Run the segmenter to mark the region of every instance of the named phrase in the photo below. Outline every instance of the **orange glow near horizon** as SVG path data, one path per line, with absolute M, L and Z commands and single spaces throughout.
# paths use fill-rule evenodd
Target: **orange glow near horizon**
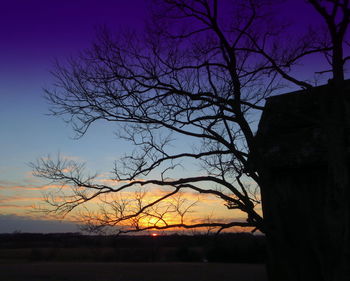
M 137 225 L 141 228 L 151 229 L 153 225 L 154 228 L 148 235 L 152 237 L 156 237 L 162 234 L 156 230 L 167 225 L 178 225 L 182 224 L 187 225 L 211 222 L 229 222 L 233 219 L 244 220 L 245 216 L 240 211 L 227 209 L 222 200 L 212 195 L 197 194 L 188 190 L 180 192 L 175 196 L 167 198 L 156 206 L 153 206 L 147 211 L 147 215 L 140 216 L 137 221 Z M 22 217 L 21 219 L 28 218 L 28 220 L 41 220 L 60 221 L 64 218 L 58 215 L 42 213 L 41 210 L 48 206 L 44 203 L 45 194 L 50 194 L 57 195 L 55 202 L 63 202 L 60 194 L 70 195 L 74 194 L 70 186 L 63 186 L 55 184 L 45 184 L 39 181 L 34 183 L 20 184 L 2 181 L 0 179 L 0 187 L 2 198 L 0 198 L 0 207 L 2 215 L 10 215 Z M 104 219 L 103 214 L 99 212 L 102 205 L 107 214 L 111 214 L 113 220 L 113 208 L 118 207 L 117 203 L 125 204 L 124 215 L 132 214 L 139 208 L 137 199 L 141 197 L 143 206 L 156 201 L 170 193 L 169 189 L 151 185 L 146 188 L 124 191 L 117 195 L 104 195 L 93 199 L 89 202 L 85 204 L 85 208 L 91 213 L 85 215 L 96 216 L 96 223 L 98 223 L 98 219 Z M 73 222 L 79 224 L 84 222 L 84 208 L 76 209 L 65 217 L 63 221 Z M 169 232 L 190 232 L 195 231 L 177 227 L 169 229 Z M 134 221 L 130 220 L 119 225 L 126 228 L 132 228 Z M 236 231 L 240 232 L 241 228 L 235 227 L 226 231 Z M 210 228 L 202 227 L 203 232 Z M 257 212 L 260 213 L 261 209 L 257 207 Z M 186 211 L 193 203 L 193 209 L 192 207 Z

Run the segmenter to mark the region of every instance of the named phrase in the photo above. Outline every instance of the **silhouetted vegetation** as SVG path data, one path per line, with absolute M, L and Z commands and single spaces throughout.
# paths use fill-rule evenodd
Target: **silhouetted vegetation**
M 78 233 L 50 234 L 14 233 L 16 234 L 0 234 L 0 260 L 45 261 L 87 261 L 110 262 L 223 262 L 246 263 L 261 263 L 265 261 L 265 237 L 247 233 L 225 234 L 217 236 L 198 235 L 194 236 L 180 235 L 167 235 L 154 237 L 150 236 L 96 236 L 82 235 Z
M 42 211 L 61 216 L 80 209 L 80 219 L 90 231 L 114 230 L 123 233 L 150 230 L 208 228 L 218 231 L 234 227 L 245 227 L 253 231 L 258 230 L 267 236 L 269 255 L 267 268 L 270 280 L 306 281 L 313 280 L 334 281 L 349 280 L 349 188 L 350 184 L 349 161 L 349 91 L 345 82 L 349 52 L 350 0 L 307 0 L 320 19 L 308 28 L 305 24 L 298 36 L 289 33 L 289 22 L 279 21 L 280 13 L 272 15 L 278 1 L 163 0 L 154 2 L 149 25 L 140 33 L 113 33 L 103 29 L 99 33 L 95 44 L 81 55 L 66 62 L 58 63 L 53 72 L 55 80 L 53 88 L 46 90 L 46 97 L 50 103 L 51 113 L 69 121 L 78 138 L 84 136 L 92 125 L 102 121 L 112 122 L 117 126 L 117 136 L 136 148 L 117 160 L 108 184 L 102 184 L 99 176 L 87 172 L 83 163 L 63 158 L 43 157 L 32 165 L 35 175 L 65 187 L 64 192 L 47 194 Z M 281 93 L 281 89 L 297 88 L 307 95 L 326 80 L 325 93 L 317 106 L 318 115 L 314 116 L 312 110 L 300 111 L 301 106 L 291 107 L 292 119 L 299 118 L 303 127 L 289 128 L 288 134 L 282 136 L 286 123 L 282 124 L 283 131 L 270 130 L 262 136 L 270 142 L 265 147 L 256 137 L 256 120 L 271 109 L 265 99 Z M 183 195 L 190 190 L 193 194 L 215 196 L 227 209 L 241 212 L 224 221 L 214 213 L 209 219 L 199 211 L 199 217 L 187 215 L 199 202 Z M 316 162 L 317 175 L 305 169 L 305 162 L 310 160 L 310 147 L 324 157 L 324 170 L 317 169 L 320 163 Z M 284 171 L 288 177 L 275 178 L 275 163 L 280 171 L 283 161 L 294 167 Z M 239 251 L 225 246 L 219 251 L 222 260 L 231 260 L 230 254 Z M 178 254 L 184 260 L 192 258 L 191 249 L 181 245 Z M 322 63 L 310 68 L 310 61 L 324 57 L 329 65 L 324 67 Z M 89 206 L 95 199 L 100 199 L 99 212 Z M 311 192 L 317 179 L 325 186 Z M 301 178 L 293 164 L 304 171 L 306 176 Z M 281 156 L 276 162 L 271 152 L 280 151 Z M 310 128 L 317 141 L 310 144 Z M 125 192 L 136 190 L 134 196 L 127 197 Z M 302 156 L 301 163 L 294 163 L 295 156 Z M 276 106 L 275 112 L 285 112 L 281 106 Z M 197 163 L 201 169 L 199 173 L 192 169 Z M 305 236 L 299 237 L 300 228 L 306 232 Z M 291 142 L 299 153 L 289 149 Z M 275 119 L 285 121 L 286 114 Z M 312 75 L 304 75 L 304 70 L 311 71 Z M 156 252 L 152 252 L 152 259 L 156 259 Z M 189 145 L 182 143 L 184 137 Z M 180 174 L 184 170 L 190 173 Z

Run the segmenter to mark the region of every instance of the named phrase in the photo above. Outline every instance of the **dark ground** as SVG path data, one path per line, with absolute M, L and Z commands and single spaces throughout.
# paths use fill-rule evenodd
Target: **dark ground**
M 265 257 L 265 237 L 245 233 L 231 234 L 225 234 L 218 236 L 205 236 L 201 235 L 191 236 L 174 235 L 154 237 L 146 236 L 88 236 L 75 233 L 57 234 L 44 234 L 15 233 L 13 234 L 0 234 L 0 281 L 210 281 L 267 281 L 264 265 Z
M 39 262 L 27 263 L 19 263 L 0 263 L 0 280 L 3 281 L 210 281 L 216 280 L 225 281 L 263 281 L 267 280 L 264 265 L 260 264 L 204 263 L 78 263 Z
M 247 233 L 225 234 L 217 236 L 195 235 L 197 236 L 174 235 L 154 237 L 149 236 L 90 236 L 73 233 L 59 234 L 44 234 L 16 233 L 14 234 L 0 234 L 0 262 L 20 263 L 25 262 L 86 262 L 101 262 L 124 263 L 147 262 L 180 262 L 200 263 L 206 261 L 210 263 L 253 264 L 263 264 L 266 259 L 266 245 L 264 236 L 257 236 Z

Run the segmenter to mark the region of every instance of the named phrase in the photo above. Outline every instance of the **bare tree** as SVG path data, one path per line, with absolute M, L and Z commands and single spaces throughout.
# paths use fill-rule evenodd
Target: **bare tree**
M 343 53 L 350 12 L 349 1 L 309 1 L 326 21 L 331 39 L 327 41 L 321 40 L 318 34 L 311 31 L 293 43 L 285 44 L 281 38 L 282 29 L 272 21 L 269 12 L 271 7 L 267 1 L 163 0 L 156 3 L 152 23 L 142 36 L 133 33 L 112 35 L 103 28 L 98 35 L 98 41 L 87 51 L 67 66 L 58 64 L 54 73 L 56 80 L 55 90 L 46 90 L 53 115 L 68 116 L 78 136 L 83 136 L 91 124 L 100 119 L 117 123 L 120 138 L 128 140 L 138 148 L 135 152 L 123 158 L 114 168 L 114 185 L 101 184 L 96 176 L 86 176 L 83 165 L 63 160 L 41 159 L 34 166 L 36 175 L 71 187 L 70 192 L 47 197 L 48 211 L 65 214 L 95 199 L 99 199 L 101 204 L 98 212 L 86 211 L 84 217 L 90 228 L 96 230 L 120 225 L 119 233 L 152 229 L 215 227 L 218 231 L 235 226 L 246 227 L 266 233 L 267 237 L 273 237 L 273 223 L 264 204 L 264 190 L 269 189 L 269 177 L 254 134 L 259 116 L 264 107 L 264 99 L 289 83 L 304 89 L 312 88 L 313 84 L 292 75 L 293 66 L 311 54 L 322 54 L 331 59 L 331 68 L 337 89 L 341 89 L 344 81 L 344 66 L 347 59 Z M 184 201 L 183 191 L 215 196 L 230 210 L 239 210 L 246 216 L 246 220 L 216 221 L 212 219 L 195 223 L 185 219 L 198 201 Z M 348 193 L 348 173 L 345 168 L 337 169 L 347 161 L 341 153 L 347 150 L 345 144 L 336 144 L 330 139 L 330 154 L 337 155 L 334 161 L 334 179 L 342 172 L 342 196 Z M 202 166 L 201 174 L 188 177 L 174 177 L 183 159 Z M 178 136 L 182 136 L 196 144 L 196 148 L 175 153 L 171 146 Z M 155 198 L 149 198 L 141 189 L 150 187 L 163 188 L 163 192 Z M 262 214 L 258 209 L 261 201 L 254 192 L 255 186 L 260 188 L 262 203 Z M 131 197 L 120 196 L 129 189 L 136 193 Z M 337 123 L 338 134 L 344 134 L 344 128 Z M 341 101 L 334 103 L 337 108 L 343 105 Z M 271 275 L 272 280 L 282 280 L 275 276 Z M 170 220 L 177 215 L 178 221 Z

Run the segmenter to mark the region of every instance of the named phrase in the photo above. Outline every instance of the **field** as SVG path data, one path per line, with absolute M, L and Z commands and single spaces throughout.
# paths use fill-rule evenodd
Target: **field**
M 8 263 L 2 262 L 0 265 L 0 280 L 3 281 L 211 281 L 215 280 L 226 281 L 263 281 L 267 280 L 265 270 L 263 264 L 202 263 L 91 263 L 40 262 Z
M 219 236 L 185 236 L 177 235 L 153 237 L 147 236 L 91 236 L 72 233 L 60 234 L 35 234 L 16 233 L 12 234 L 0 234 L 0 281 L 210 281 L 267 281 L 264 265 L 265 255 L 265 237 L 248 234 L 227 234 Z

